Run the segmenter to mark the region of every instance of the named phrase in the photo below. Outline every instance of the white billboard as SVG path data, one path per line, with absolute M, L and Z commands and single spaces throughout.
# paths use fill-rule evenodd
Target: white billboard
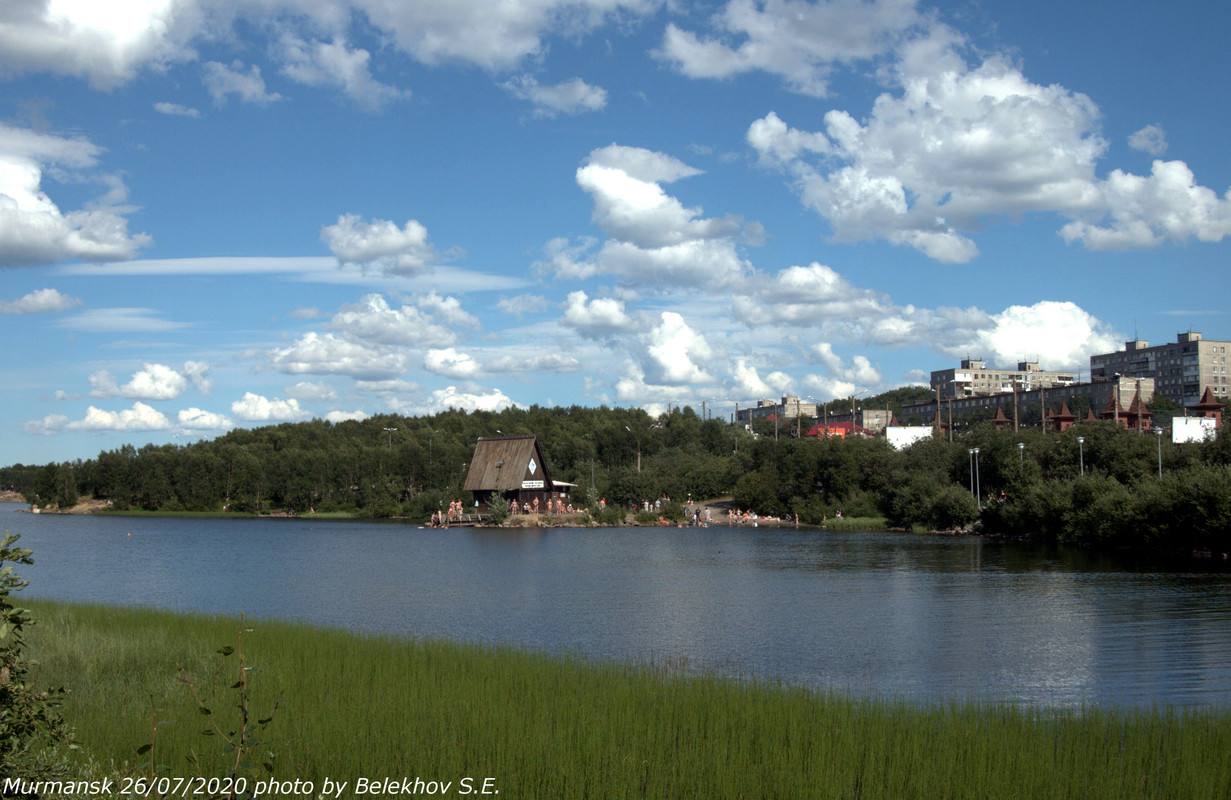
M 1216 419 L 1211 418 L 1196 418 L 1172 417 L 1172 443 L 1198 442 L 1216 439 L 1217 433 Z
M 933 428 L 929 426 L 891 426 L 886 428 L 887 441 L 896 449 L 903 449 L 922 439 L 932 436 Z

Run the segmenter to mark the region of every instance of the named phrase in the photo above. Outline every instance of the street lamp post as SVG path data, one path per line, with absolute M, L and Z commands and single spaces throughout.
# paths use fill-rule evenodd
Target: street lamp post
M 634 436 L 637 450 L 637 458 L 636 462 L 637 472 L 641 472 L 641 458 L 640 439 L 638 435 L 633 432 L 629 426 L 625 425 L 625 429 Z
M 869 391 L 866 388 L 850 394 L 850 409 L 852 426 L 854 425 L 856 409 L 855 404 L 855 398 Z
M 1024 449 L 1025 445 L 1024 442 L 1019 442 L 1017 446 L 1018 446 L 1019 450 L 1019 463 L 1024 467 Z
M 386 427 L 382 429 L 388 434 L 388 452 L 391 462 L 392 440 L 392 433 L 397 431 L 397 427 Z M 379 467 L 382 477 L 385 473 L 384 466 L 380 463 Z M 392 469 L 392 463 L 390 467 Z
M 1076 438 L 1079 445 L 1079 455 L 1080 473 L 1084 478 L 1084 437 L 1080 436 Z
M 1158 427 L 1154 429 L 1157 435 L 1158 445 L 1158 473 L 1160 480 L 1162 477 L 1162 470 L 1161 447 L 1162 440 L 1164 431 L 1162 427 Z
M 1123 374 L 1119 373 L 1115 373 L 1114 376 L 1115 380 L 1114 393 L 1114 421 L 1117 426 L 1119 425 L 1120 400 L 1121 396 L 1120 389 L 1120 380 Z
M 587 441 L 590 453 L 591 479 L 591 487 L 592 493 L 595 488 L 595 469 L 594 465 L 595 457 L 595 445 L 593 437 L 589 434 L 585 434 L 584 437 Z
M 979 470 L 979 447 L 973 448 L 975 464 L 975 476 L 976 498 L 978 507 L 981 511 L 981 484 Z
M 979 464 L 978 460 L 979 448 L 975 447 L 967 449 L 971 462 L 970 478 L 971 482 L 971 491 L 977 502 L 978 506 L 981 511 L 981 485 L 979 477 Z

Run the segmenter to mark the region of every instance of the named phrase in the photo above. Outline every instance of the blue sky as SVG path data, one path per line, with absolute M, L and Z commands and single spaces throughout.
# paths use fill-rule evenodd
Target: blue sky
M 0 397 L 0 464 L 88 459 L 125 443 L 180 443 L 278 422 L 537 405 L 642 406 L 654 413 L 679 402 L 729 415 L 735 405 L 792 393 L 822 401 L 914 383 L 966 356 L 1086 372 L 1089 354 L 1116 349 L 1135 335 L 1159 344 L 1188 329 L 1227 340 L 1231 161 L 1225 142 L 1231 108 L 1226 3 L 1040 2 L 525 0 L 386 3 L 379 0 L 12 0 L 0 10 Z

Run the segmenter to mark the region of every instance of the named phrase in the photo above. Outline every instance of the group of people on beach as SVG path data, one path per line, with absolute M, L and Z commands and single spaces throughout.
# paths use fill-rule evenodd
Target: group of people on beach
M 430 524 L 431 527 L 447 527 L 452 523 L 465 521 L 465 513 L 462 501 L 458 500 L 450 501 L 447 513 L 442 509 L 435 512 L 431 515 Z
M 553 516 L 561 516 L 574 513 L 574 508 L 571 502 L 566 505 L 562 497 L 554 500 L 547 499 L 543 505 L 544 513 Z M 540 500 L 536 496 L 533 501 L 520 504 L 514 499 L 510 506 L 511 515 L 524 514 L 540 514 Z
M 742 511 L 734 507 L 728 511 L 729 524 L 736 526 L 749 526 L 757 527 L 762 523 L 770 524 L 793 523 L 795 527 L 799 528 L 799 514 L 788 515 L 781 518 L 773 516 L 761 516 L 750 510 Z M 837 515 L 841 517 L 841 511 Z

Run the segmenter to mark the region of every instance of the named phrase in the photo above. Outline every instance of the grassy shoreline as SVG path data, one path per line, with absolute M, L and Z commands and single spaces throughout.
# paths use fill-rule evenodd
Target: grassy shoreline
M 263 716 L 278 703 L 256 766 L 272 750 L 279 780 L 325 781 L 414 777 L 453 784 L 442 796 L 462 796 L 462 778 L 470 777 L 474 795 L 487 777 L 503 799 L 552 797 L 1121 798 L 1225 797 L 1231 794 L 1231 715 L 1225 712 L 1135 711 L 1049 712 L 964 702 L 922 706 L 691 675 L 645 666 L 596 663 L 505 648 L 406 640 L 261 620 L 245 620 L 242 647 L 249 667 L 253 714 Z M 157 729 L 155 763 L 166 765 L 165 776 L 192 777 L 185 754 L 197 752 L 207 778 L 225 775 L 227 767 L 187 688 L 175 678 L 181 664 L 219 718 L 234 718 L 234 661 L 215 654 L 222 645 L 236 646 L 240 620 L 39 600 L 29 603 L 40 623 L 28 632 L 37 684 L 64 685 L 72 690 L 64 709 L 89 760 L 78 762 L 83 773 L 123 775 L 143 759 L 135 754 Z

